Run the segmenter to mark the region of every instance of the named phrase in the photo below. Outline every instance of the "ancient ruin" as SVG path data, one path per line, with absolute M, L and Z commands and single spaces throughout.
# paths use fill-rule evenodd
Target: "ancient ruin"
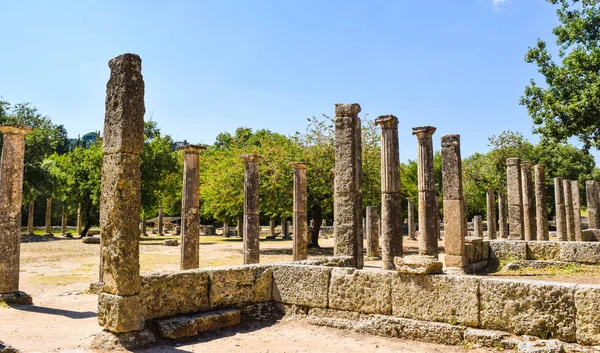
M 507 189 L 508 211 L 509 239 L 524 239 L 523 201 L 522 186 L 521 160 L 518 158 L 509 158 L 506 160 L 507 170 Z
M 306 260 L 308 257 L 308 236 L 307 213 L 307 196 L 306 163 L 302 162 L 293 163 L 294 173 L 294 187 L 293 218 L 294 229 L 293 248 L 293 261 Z
M 199 209 L 200 205 L 199 190 L 199 154 L 204 148 L 200 146 L 188 145 L 183 148 L 184 156 L 184 169 L 182 199 L 182 214 L 181 247 L 181 270 L 193 269 L 199 267 L 199 250 L 200 220 Z
M 243 264 L 252 264 L 259 263 L 259 237 L 260 233 L 259 222 L 259 198 L 258 161 L 263 157 L 253 154 L 250 154 L 241 156 L 245 163 L 244 199 L 243 234 Z
M 536 228 L 537 234 L 536 236 L 537 240 L 549 240 L 549 234 L 548 211 L 546 190 L 545 181 L 545 169 L 544 165 L 535 165 L 534 168 L 535 192 L 536 209 Z

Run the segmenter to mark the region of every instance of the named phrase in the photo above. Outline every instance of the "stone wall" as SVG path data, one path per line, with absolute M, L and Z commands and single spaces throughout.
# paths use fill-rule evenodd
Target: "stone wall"
M 450 344 L 461 344 L 468 327 L 499 330 L 520 335 L 524 334 L 590 345 L 600 345 L 600 285 L 581 285 L 535 281 L 496 279 L 474 276 L 442 275 L 417 275 L 401 274 L 394 271 L 370 271 L 342 268 L 293 264 L 276 264 L 230 267 L 143 275 L 140 294 L 145 320 L 155 319 L 234 308 L 243 308 L 258 303 L 275 302 L 285 313 L 304 316 L 311 322 L 336 327 L 359 326 L 364 333 L 398 332 L 404 330 L 402 337 L 433 341 Z M 436 323 L 425 327 L 423 321 Z
M 490 246 L 490 257 L 495 260 L 536 260 L 555 261 L 570 262 L 588 264 L 600 264 L 600 243 L 596 242 L 572 242 L 550 241 L 529 241 L 507 240 L 494 240 L 489 242 Z

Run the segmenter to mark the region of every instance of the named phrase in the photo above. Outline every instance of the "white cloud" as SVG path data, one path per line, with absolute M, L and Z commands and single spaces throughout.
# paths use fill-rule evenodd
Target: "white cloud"
M 493 5 L 494 9 L 494 10 L 499 11 L 501 10 L 503 5 L 507 0 L 492 0 Z

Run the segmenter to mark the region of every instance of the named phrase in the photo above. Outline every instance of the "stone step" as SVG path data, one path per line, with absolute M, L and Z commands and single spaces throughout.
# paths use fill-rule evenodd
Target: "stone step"
M 173 318 L 157 320 L 157 326 L 159 335 L 163 338 L 172 339 L 177 339 L 195 336 L 202 332 L 211 331 L 215 331 L 224 328 L 235 326 L 240 323 L 241 315 L 241 311 L 236 309 L 223 310 L 193 315 L 182 316 Z

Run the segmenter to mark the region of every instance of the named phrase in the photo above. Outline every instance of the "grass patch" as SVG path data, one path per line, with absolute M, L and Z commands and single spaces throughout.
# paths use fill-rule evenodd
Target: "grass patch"
M 58 286 L 63 285 L 67 285 L 80 282 L 91 281 L 93 280 L 93 276 L 89 275 L 73 274 L 65 274 L 63 275 L 59 275 L 47 276 L 43 275 L 33 276 L 30 281 L 44 285 L 54 285 Z

